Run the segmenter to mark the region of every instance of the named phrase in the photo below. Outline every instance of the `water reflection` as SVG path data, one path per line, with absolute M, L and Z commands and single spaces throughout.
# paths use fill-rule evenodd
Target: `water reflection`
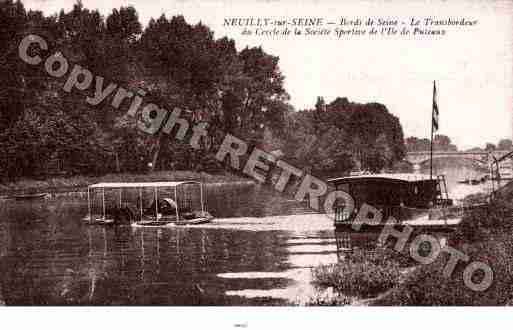
M 284 243 L 285 250 L 287 254 L 286 264 L 289 268 L 283 271 L 269 272 L 256 272 L 225 273 L 217 275 L 222 278 L 245 280 L 243 279 L 279 279 L 286 280 L 285 285 L 280 287 L 271 289 L 253 288 L 246 288 L 239 290 L 229 290 L 225 293 L 230 296 L 240 296 L 248 298 L 266 298 L 280 299 L 289 303 L 298 304 L 302 304 L 316 293 L 316 289 L 311 284 L 311 268 L 317 265 L 337 262 L 335 240 L 329 235 L 333 232 L 323 231 L 318 233 L 319 237 L 294 237 L 287 239 Z
M 439 243 L 441 248 L 447 245 L 454 237 L 454 231 L 450 229 L 433 231 L 428 229 L 413 229 L 407 239 L 402 244 L 402 250 L 396 250 L 399 239 L 393 235 L 382 235 L 382 231 L 378 230 L 373 231 L 359 232 L 348 229 L 338 229 L 334 231 L 336 244 L 337 262 L 344 262 L 351 259 L 354 255 L 358 257 L 365 256 L 372 256 L 379 251 L 382 255 L 385 251 L 390 258 L 397 252 L 409 258 L 410 250 L 410 245 L 417 236 L 422 235 L 428 235 L 436 239 Z M 419 245 L 422 255 L 429 254 L 431 248 L 429 243 Z M 393 228 L 398 232 L 405 232 L 403 228 Z M 410 262 L 415 264 L 414 258 Z M 400 262 L 405 260 L 394 260 Z

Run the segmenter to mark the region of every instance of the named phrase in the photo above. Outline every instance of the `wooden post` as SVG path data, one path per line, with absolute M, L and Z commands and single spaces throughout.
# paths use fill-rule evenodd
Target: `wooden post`
M 143 216 L 143 209 L 142 192 L 142 188 L 139 188 L 139 196 L 140 204 L 139 202 L 140 206 L 140 220 L 142 220 Z
M 87 190 L 88 202 L 88 208 L 89 222 L 92 222 L 91 206 L 90 199 L 90 189 L 88 186 Z
M 103 215 L 103 216 L 104 221 L 106 217 L 105 204 L 105 188 L 102 188 L 102 199 Z
M 179 210 L 178 212 L 179 204 L 177 198 L 177 188 L 175 185 L 174 193 L 176 208 L 175 206 L 176 216 L 176 221 L 179 221 Z
M 201 207 L 201 211 L 204 212 L 204 207 L 203 192 L 203 187 L 202 189 L 203 184 L 201 182 L 200 185 L 200 193 Z
M 145 231 L 141 230 L 141 257 L 140 262 L 141 274 L 141 278 L 144 282 L 144 261 L 145 257 L 144 240 L 144 232 Z
M 158 220 L 158 194 L 157 189 L 159 188 L 155 187 L 154 192 L 155 204 L 156 220 Z

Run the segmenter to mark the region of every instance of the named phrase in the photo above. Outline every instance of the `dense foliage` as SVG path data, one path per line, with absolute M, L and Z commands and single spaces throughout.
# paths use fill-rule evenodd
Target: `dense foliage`
M 469 243 L 456 245 L 461 252 L 469 256 L 471 262 L 478 261 L 489 265 L 493 272 L 493 280 L 491 286 L 483 291 L 474 291 L 465 285 L 463 278 L 463 272 L 468 263 L 460 262 L 456 265 L 454 272 L 448 277 L 444 276 L 443 272 L 451 256 L 446 253 L 441 253 L 434 263 L 418 267 L 402 281 L 384 295 L 371 302 L 371 305 L 384 306 L 502 306 L 511 304 L 513 295 L 511 284 L 513 280 L 511 270 L 513 264 L 512 251 L 511 229 L 496 228 L 490 235 L 470 244 Z M 477 271 L 473 282 L 480 283 L 482 273 Z
M 143 172 L 149 170 L 188 170 L 217 171 L 227 166 L 215 161 L 214 154 L 226 133 L 231 133 L 255 147 L 271 151 L 278 149 L 295 165 L 320 175 L 345 172 L 355 168 L 377 171 L 390 166 L 404 156 L 402 129 L 398 119 L 389 113 L 383 104 L 356 104 L 339 97 L 328 105 L 320 97 L 314 109 L 295 112 L 288 102 L 289 97 L 284 87 L 284 77 L 280 70 L 278 57 L 268 54 L 260 47 L 237 49 L 235 42 L 225 37 L 216 39 L 212 31 L 202 23 L 190 24 L 181 16 L 152 18 L 146 27 L 141 26 L 136 9 L 130 6 L 114 9 L 105 18 L 96 10 L 88 10 L 79 0 L 70 11 L 45 17 L 42 12 L 26 10 L 20 1 L 7 0 L 0 3 L 0 82 L 4 88 L 0 92 L 0 149 L 0 180 L 10 180 L 21 177 L 42 177 L 77 174 L 100 174 L 110 172 Z M 126 116 L 129 104 L 125 101 L 117 110 L 111 106 L 112 94 L 96 107 L 86 103 L 84 98 L 93 94 L 94 84 L 87 90 L 68 93 L 62 89 L 67 75 L 60 79 L 49 77 L 42 65 L 32 66 L 25 63 L 18 56 L 18 44 L 29 33 L 39 34 L 48 42 L 51 52 L 61 51 L 72 65 L 77 64 L 106 79 L 104 87 L 110 82 L 131 91 L 144 91 L 144 102 L 153 102 L 171 111 L 174 107 L 190 110 L 182 113 L 192 124 L 208 122 L 209 137 L 203 140 L 199 151 L 165 134 L 148 135 L 137 129 L 136 119 Z
M 459 261 L 450 277 L 446 277 L 443 272 L 449 261 L 450 257 L 449 253 L 441 253 L 435 261 L 431 264 L 419 266 L 402 281 L 384 295 L 371 302 L 371 305 L 403 306 L 494 306 L 511 305 L 513 294 L 511 284 L 513 280 L 511 269 L 513 265 L 513 246 L 512 235 L 513 227 L 511 223 L 513 212 L 513 206 L 511 202 L 513 194 L 513 184 L 508 184 L 499 191 L 490 202 L 468 211 L 465 215 L 458 231 L 450 236 L 449 244 L 470 258 L 468 262 Z M 463 273 L 467 264 L 475 261 L 484 262 L 492 269 L 493 277 L 491 286 L 483 291 L 474 291 L 465 285 L 463 278 Z M 477 195 L 467 197 L 466 203 L 485 202 L 484 195 Z M 483 272 L 477 272 L 473 276 L 473 282 L 479 283 Z
M 322 287 L 331 287 L 338 292 L 353 296 L 364 298 L 373 297 L 390 289 L 399 283 L 401 276 L 400 269 L 397 264 L 390 262 L 384 263 L 374 262 L 371 260 L 364 259 L 359 261 L 352 260 L 344 261 L 336 264 L 322 265 L 312 269 L 313 283 Z
M 343 174 L 352 169 L 366 170 L 377 172 L 385 168 L 389 168 L 396 162 L 402 159 L 405 153 L 402 128 L 398 118 L 389 113 L 385 106 L 377 103 L 361 104 L 351 102 L 346 98 L 338 98 L 326 105 L 320 96 L 314 110 L 296 112 L 290 115 L 287 123 L 288 135 L 285 139 L 284 152 L 288 160 L 293 163 L 300 164 L 316 174 L 325 175 Z

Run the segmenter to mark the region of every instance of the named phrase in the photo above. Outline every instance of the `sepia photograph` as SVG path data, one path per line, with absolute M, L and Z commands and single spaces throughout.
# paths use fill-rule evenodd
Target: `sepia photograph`
M 281 305 L 301 311 L 322 307 L 333 312 L 359 307 L 477 306 L 513 306 L 513 1 L 437 1 L 225 0 L 70 0 L 0 0 L 0 305 L 24 307 L 174 307 L 193 312 L 197 306 L 277 309 Z M 243 319 L 227 328 L 251 328 Z

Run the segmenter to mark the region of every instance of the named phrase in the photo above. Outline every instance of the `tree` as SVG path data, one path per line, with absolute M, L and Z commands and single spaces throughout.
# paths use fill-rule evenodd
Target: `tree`
M 242 134 L 251 136 L 255 134 L 262 133 L 264 128 L 268 126 L 274 127 L 278 126 L 282 126 L 284 119 L 283 115 L 287 108 L 282 105 L 288 100 L 288 96 L 285 91 L 283 85 L 284 78 L 279 68 L 278 64 L 279 58 L 265 53 L 261 47 L 247 48 L 242 50 L 239 56 L 243 63 L 243 74 L 250 79 L 243 80 L 242 99 L 241 108 L 239 112 L 240 121 L 239 128 Z
M 18 58 L 17 49 L 22 33 L 26 27 L 26 13 L 21 1 L 8 0 L 0 2 L 0 83 L 2 87 L 0 91 L 0 130 L 7 128 L 23 115 L 24 107 L 24 103 L 25 85 L 23 77 L 21 64 Z
M 452 145 L 451 140 L 448 136 L 444 135 L 438 134 L 434 136 L 433 143 L 433 150 L 438 151 L 457 151 L 457 147 L 453 144 Z
M 490 152 L 496 150 L 496 146 L 492 143 L 486 143 L 485 147 L 485 151 Z
M 426 138 L 420 139 L 416 137 L 407 137 L 405 141 L 406 150 L 409 152 L 429 151 L 430 149 L 430 140 Z
M 420 139 L 416 137 L 408 137 L 405 141 L 406 148 L 407 152 L 430 151 L 431 147 L 431 143 L 429 139 L 425 138 Z M 452 143 L 450 138 L 445 135 L 438 134 L 434 136 L 433 143 L 433 151 L 457 151 L 457 146 Z
M 60 99 L 48 99 L 42 104 L 36 107 L 26 109 L 22 118 L 0 134 L 0 147 L 5 152 L 0 155 L 0 162 L 4 176 L 11 178 L 26 176 L 39 176 L 56 172 L 69 174 L 86 173 L 101 173 L 111 170 L 108 159 L 111 158 L 110 150 L 104 136 L 97 126 L 83 115 L 79 116 L 70 116 L 60 110 Z M 50 165 L 56 160 L 60 165 Z
M 131 6 L 127 7 L 121 7 L 118 9 L 113 9 L 111 14 L 106 19 L 106 28 L 103 45 L 106 54 L 105 58 L 106 74 L 108 78 L 126 86 L 133 78 L 130 73 L 134 62 L 136 43 L 138 38 L 142 32 L 141 24 L 139 22 L 137 11 Z
M 11 0 L 5 0 L 0 2 L 0 52 L 8 52 L 13 45 L 13 40 L 19 38 L 19 32 L 25 28 L 26 24 L 26 12 L 22 2 L 18 0 L 14 2 Z M 15 42 L 14 45 L 18 45 Z
M 260 48 L 247 48 L 237 53 L 234 41 L 227 38 L 215 40 L 212 31 L 201 23 L 192 26 L 186 22 L 183 16 L 175 16 L 168 20 L 163 14 L 158 20 L 151 20 L 142 35 L 139 49 L 147 72 L 151 74 L 152 85 L 158 85 L 163 99 L 171 100 L 174 105 L 191 111 L 189 120 L 193 123 L 204 121 L 209 123 L 209 131 L 211 138 L 203 147 L 207 150 L 222 142 L 215 130 L 225 130 L 242 138 L 254 146 L 262 142 L 266 127 L 278 131 L 284 126 L 284 114 L 290 109 L 286 103 L 287 96 L 283 87 L 283 79 L 278 66 L 278 58 L 267 54 Z M 165 137 L 158 138 L 157 144 L 168 149 L 172 148 L 173 141 L 161 143 Z M 162 150 L 162 156 L 173 154 L 166 150 Z M 199 150 L 198 154 L 203 154 L 205 150 Z M 191 149 L 192 154 L 198 152 Z
M 403 158 L 405 150 L 402 129 L 398 119 L 389 113 L 385 106 L 376 103 L 364 104 L 351 103 L 345 98 L 338 98 L 324 107 L 319 98 L 315 109 L 290 113 L 287 117 L 286 135 L 284 149 L 286 159 L 298 167 L 306 168 L 316 175 L 323 176 L 344 175 L 355 167 L 366 169 L 377 172 L 387 167 L 391 167 L 395 162 Z M 321 107 L 325 109 L 321 112 Z
M 498 144 L 497 147 L 497 149 L 502 150 L 509 150 L 513 149 L 513 143 L 511 139 L 501 139 Z
M 106 22 L 106 29 L 107 35 L 116 40 L 121 40 L 125 41 L 129 43 L 134 43 L 142 32 L 141 25 L 139 21 L 137 12 L 133 6 L 129 6 L 127 7 L 120 7 L 118 11 L 118 9 L 113 9 L 111 14 L 107 17 Z

